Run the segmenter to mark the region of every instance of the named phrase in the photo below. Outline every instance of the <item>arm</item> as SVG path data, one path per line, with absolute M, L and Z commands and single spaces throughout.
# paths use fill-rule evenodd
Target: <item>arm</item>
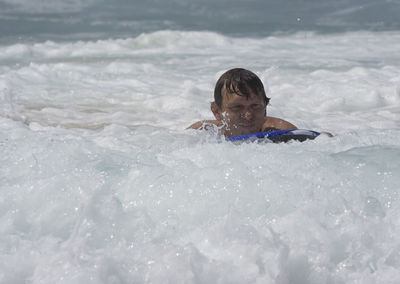
M 297 127 L 291 123 L 285 120 L 279 118 L 271 117 L 266 117 L 266 118 L 262 127 L 262 131 L 264 131 L 267 129 L 271 129 L 269 128 L 280 130 L 288 130 L 297 129 Z
M 203 129 L 207 130 L 207 127 L 212 125 L 221 126 L 221 122 L 216 120 L 202 120 L 204 121 L 199 121 L 189 126 L 187 129 L 198 129 L 202 130 Z
M 263 127 L 262 131 L 279 130 L 288 130 L 297 129 L 297 127 L 291 123 L 282 119 L 273 117 L 266 117 L 266 119 L 263 125 Z M 327 137 L 333 137 L 333 135 L 332 134 L 328 132 L 323 131 L 319 133 L 329 136 Z

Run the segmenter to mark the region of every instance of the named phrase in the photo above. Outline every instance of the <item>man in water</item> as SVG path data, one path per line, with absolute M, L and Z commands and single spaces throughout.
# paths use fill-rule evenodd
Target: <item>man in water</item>
M 289 122 L 279 118 L 267 116 L 266 109 L 270 99 L 266 95 L 263 84 L 256 74 L 248 70 L 240 68 L 236 68 L 227 71 L 220 77 L 216 84 L 214 92 L 214 102 L 211 103 L 211 110 L 217 120 L 207 120 L 194 123 L 188 128 L 195 129 L 206 129 L 214 125 L 220 127 L 222 134 L 226 137 L 231 137 L 256 133 L 261 132 L 276 130 L 297 129 L 297 127 Z

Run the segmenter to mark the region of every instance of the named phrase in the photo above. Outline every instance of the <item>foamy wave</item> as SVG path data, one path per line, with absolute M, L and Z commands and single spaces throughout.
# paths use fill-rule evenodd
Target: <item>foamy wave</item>
M 161 125 L 176 128 L 184 128 L 194 120 L 210 117 L 209 102 L 212 98 L 212 87 L 220 73 L 232 67 L 242 66 L 256 71 L 268 87 L 272 102 L 268 112 L 272 115 L 284 116 L 298 124 L 307 123 L 305 128 L 319 127 L 309 123 L 317 117 L 321 119 L 328 113 L 334 117 L 339 113 L 350 115 L 357 114 L 361 120 L 367 119 L 367 113 L 383 113 L 385 117 L 396 117 L 399 104 L 399 70 L 397 65 L 400 61 L 397 51 L 398 33 L 351 33 L 326 37 L 316 34 L 299 34 L 288 36 L 257 38 L 233 38 L 210 32 L 159 31 L 155 33 L 143 34 L 135 38 L 59 43 L 50 41 L 30 44 L 20 44 L 0 47 L 0 60 L 3 64 L 2 73 L 3 115 L 27 122 L 37 122 L 47 125 L 98 129 L 113 123 L 134 127 L 139 124 Z M 329 124 L 334 129 L 342 129 L 342 126 Z M 374 123 L 383 127 L 389 123 Z M 171 112 L 175 112 L 178 116 L 171 118 Z M 386 42 L 377 47 L 377 42 Z

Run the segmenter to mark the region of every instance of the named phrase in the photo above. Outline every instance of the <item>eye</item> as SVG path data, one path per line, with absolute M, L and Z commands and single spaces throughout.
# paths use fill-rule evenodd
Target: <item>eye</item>
M 261 110 L 262 110 L 264 106 L 260 104 L 253 104 L 255 105 L 251 105 L 251 109 L 256 111 Z
M 243 107 L 239 105 L 234 105 L 236 106 L 232 106 L 228 108 L 233 112 L 238 112 L 242 111 Z

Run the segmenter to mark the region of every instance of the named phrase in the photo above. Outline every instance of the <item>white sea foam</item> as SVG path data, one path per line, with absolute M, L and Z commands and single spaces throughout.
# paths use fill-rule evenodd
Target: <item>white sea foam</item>
M 310 33 L 262 38 L 232 38 L 209 32 L 163 31 L 126 39 L 93 41 L 20 43 L 0 47 L 0 283 L 354 283 L 397 283 L 400 276 L 399 208 L 400 110 L 400 34 L 396 32 L 377 33 L 367 32 L 327 35 Z M 322 137 L 302 143 L 275 144 L 269 143 L 245 143 L 238 145 L 218 140 L 214 135 L 184 129 L 196 120 L 211 118 L 209 107 L 216 79 L 225 70 L 239 65 L 258 73 L 268 87 L 271 103 L 268 114 L 286 118 L 301 128 L 331 131 L 336 137 Z

